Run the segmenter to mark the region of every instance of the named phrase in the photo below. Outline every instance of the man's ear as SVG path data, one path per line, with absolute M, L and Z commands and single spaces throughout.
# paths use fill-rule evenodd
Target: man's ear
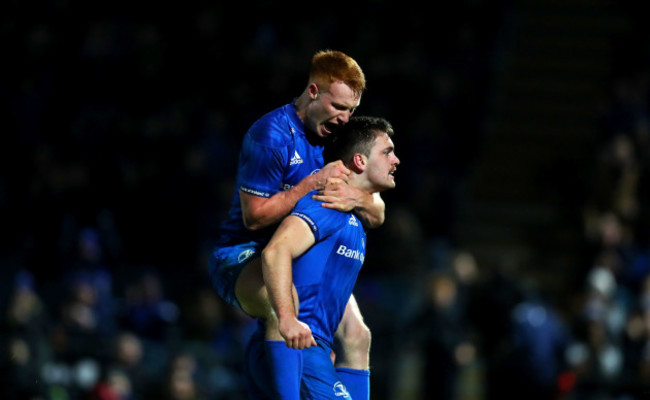
M 360 173 L 365 171 L 367 166 L 367 157 L 364 155 L 360 153 L 355 153 L 352 159 L 352 163 L 354 167 L 355 171 L 355 172 Z
M 313 82 L 308 85 L 308 90 L 310 97 L 312 100 L 316 100 L 319 96 L 319 89 L 316 83 Z

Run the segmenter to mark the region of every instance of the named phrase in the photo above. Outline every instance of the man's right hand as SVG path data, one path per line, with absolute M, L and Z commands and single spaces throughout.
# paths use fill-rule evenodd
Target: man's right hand
M 316 189 L 321 190 L 325 189 L 329 179 L 334 178 L 342 180 L 343 182 L 347 182 L 349 178 L 351 171 L 345 166 L 341 160 L 337 160 L 327 164 L 314 175 L 316 179 L 317 185 Z
M 285 340 L 287 347 L 295 349 L 302 349 L 317 345 L 314 338 L 313 338 L 311 330 L 308 325 L 295 318 L 288 318 L 290 319 L 280 320 L 279 331 L 281 335 Z

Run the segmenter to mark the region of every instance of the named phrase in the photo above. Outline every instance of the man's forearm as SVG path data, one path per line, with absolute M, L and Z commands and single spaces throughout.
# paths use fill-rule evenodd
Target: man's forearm
M 274 247 L 267 247 L 262 254 L 262 267 L 263 277 L 268 293 L 270 302 L 279 320 L 292 317 L 296 317 L 296 308 L 293 300 L 292 261 L 290 253 L 281 249 Z
M 244 194 L 242 194 L 242 212 L 244 225 L 251 230 L 258 230 L 279 222 L 291 211 L 299 199 L 317 187 L 317 183 L 313 177 L 309 176 L 302 180 L 299 184 L 286 191 L 279 192 L 268 198 L 258 198 L 252 197 L 248 200 L 243 199 Z

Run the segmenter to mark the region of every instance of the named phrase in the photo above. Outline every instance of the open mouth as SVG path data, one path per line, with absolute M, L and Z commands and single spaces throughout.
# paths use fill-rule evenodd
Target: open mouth
M 335 133 L 336 131 L 339 127 L 338 125 L 330 122 L 327 122 L 323 124 L 324 131 L 329 134 Z

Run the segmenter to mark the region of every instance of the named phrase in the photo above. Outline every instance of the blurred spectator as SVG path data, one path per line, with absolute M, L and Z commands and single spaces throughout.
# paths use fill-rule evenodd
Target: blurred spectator
M 196 359 L 191 355 L 187 353 L 180 353 L 171 358 L 168 368 L 163 380 L 162 394 L 161 398 L 167 400 L 208 400 L 202 392 L 198 382 L 199 367 Z
M 204 343 L 219 355 L 225 363 L 241 362 L 249 337 L 256 328 L 256 321 L 240 311 L 234 311 L 225 306 L 223 302 L 210 287 L 204 287 L 196 290 L 184 310 L 184 337 L 187 342 L 200 342 Z
M 475 298 L 478 285 L 480 281 L 480 272 L 478 262 L 473 254 L 463 249 L 457 249 L 451 253 L 450 268 L 452 273 L 456 280 L 457 286 L 457 295 L 459 306 L 463 311 L 468 319 L 472 302 L 480 300 Z
M 101 383 L 119 393 L 127 394 L 135 400 L 151 398 L 156 396 L 155 383 L 161 376 L 166 360 L 157 354 L 144 354 L 147 350 L 141 339 L 133 333 L 127 331 L 123 331 L 115 335 L 111 349 L 111 354 L 104 366 L 105 377 Z
M 569 328 L 554 309 L 539 293 L 534 282 L 523 288 L 523 299 L 517 303 L 512 311 L 511 349 L 506 362 L 507 368 L 510 372 L 511 383 L 507 393 L 515 398 L 523 398 L 545 400 L 553 400 L 560 392 L 559 382 L 562 375 L 568 370 L 564 358 L 566 349 L 571 339 Z
M 0 342 L 1 347 L 0 350 L 0 398 L 8 400 L 46 400 L 47 389 L 40 377 L 39 363 L 34 359 L 34 355 L 28 343 L 23 339 L 16 337 L 4 337 Z
M 609 210 L 621 216 L 629 221 L 637 217 L 639 212 L 639 206 L 637 195 L 637 190 L 640 168 L 635 152 L 634 142 L 628 134 L 621 133 L 612 137 L 604 146 L 603 153 L 596 166 L 592 179 L 592 191 L 588 200 L 596 209 L 602 211 Z
M 51 357 L 39 366 L 41 370 L 41 378 L 51 391 L 58 391 L 59 395 L 74 398 L 79 398 L 91 390 L 98 380 L 101 372 L 101 361 L 108 356 L 107 346 L 110 340 L 110 336 L 105 335 L 98 328 L 99 320 L 95 310 L 96 300 L 96 291 L 90 282 L 82 277 L 67 282 L 61 289 L 63 300 L 58 305 L 56 317 L 49 335 L 49 345 L 52 351 Z
M 126 284 L 124 296 L 119 312 L 119 322 L 122 328 L 130 331 L 143 338 L 157 342 L 163 342 L 171 338 L 177 325 L 179 314 L 179 309 L 175 302 L 168 298 L 165 292 L 164 283 L 159 273 L 152 268 L 145 268 L 145 270 L 137 273 L 134 279 Z
M 105 375 L 95 384 L 86 397 L 89 400 L 136 400 L 142 397 L 136 397 L 132 392 L 131 383 L 127 375 L 120 371 L 115 369 L 112 369 L 105 372 Z
M 245 349 L 249 338 L 257 326 L 256 321 L 239 311 L 226 306 L 210 286 L 198 288 L 194 291 L 183 308 L 183 332 L 185 353 L 193 355 L 200 371 L 200 379 L 197 378 L 203 393 L 210 398 L 216 397 L 221 399 L 234 398 L 245 395 L 243 388 L 244 382 L 242 370 Z
M 49 351 L 47 342 L 52 319 L 48 309 L 36 289 L 36 282 L 31 272 L 23 269 L 15 273 L 9 295 L 9 301 L 0 328 L 9 337 L 13 336 L 22 339 L 29 346 L 31 357 L 38 365 L 49 357 Z
M 584 289 L 585 295 L 582 303 L 581 314 L 577 315 L 573 325 L 574 338 L 566 350 L 566 362 L 576 374 L 576 385 L 575 392 L 577 396 L 588 398 L 599 393 L 604 390 L 611 393 L 617 385 L 617 379 L 621 376 L 624 362 L 623 358 L 624 354 L 621 345 L 624 333 L 627 316 L 627 307 L 622 301 L 614 273 L 610 269 L 603 267 L 594 267 L 588 275 Z
M 443 272 L 435 272 L 429 277 L 425 286 L 422 301 L 417 310 L 407 323 L 402 334 L 406 335 L 406 342 L 420 350 L 423 364 L 422 376 L 420 380 L 422 387 L 418 389 L 422 399 L 434 398 L 444 400 L 452 400 L 457 398 L 456 388 L 458 384 L 458 373 L 461 367 L 473 361 L 476 351 L 472 342 L 467 317 L 464 310 L 458 300 L 458 287 L 455 278 L 452 274 Z
M 626 321 L 624 335 L 621 341 L 621 346 L 623 354 L 623 362 L 620 383 L 624 390 L 630 393 L 641 395 L 650 388 L 650 375 L 648 375 L 648 343 L 650 343 L 650 326 L 648 323 L 648 311 L 639 305 L 630 312 Z
M 44 398 L 47 389 L 40 377 L 40 367 L 50 358 L 50 351 L 48 345 L 48 338 L 51 320 L 48 311 L 36 289 L 34 278 L 30 272 L 24 269 L 18 271 L 14 274 L 7 307 L 4 311 L 1 327 L 0 344 L 0 397 L 7 400 L 34 399 Z
M 98 290 L 93 279 L 85 274 L 80 273 L 72 275 L 63 288 L 66 292 L 59 309 L 59 317 L 55 326 L 57 340 L 60 346 L 57 348 L 59 357 L 65 361 L 74 362 L 87 356 L 103 360 L 107 355 L 107 344 L 110 343 L 114 314 L 101 314 L 98 302 Z M 105 332 L 104 323 L 109 329 Z
M 468 314 L 470 322 L 478 334 L 476 339 L 477 351 L 484 364 L 485 384 L 484 391 L 486 400 L 496 400 L 508 397 L 511 380 L 507 362 L 512 350 L 513 309 L 523 300 L 523 295 L 519 281 L 521 273 L 519 269 L 518 261 L 511 255 L 507 255 L 500 263 L 492 267 L 485 266 L 476 285 L 468 307 Z

